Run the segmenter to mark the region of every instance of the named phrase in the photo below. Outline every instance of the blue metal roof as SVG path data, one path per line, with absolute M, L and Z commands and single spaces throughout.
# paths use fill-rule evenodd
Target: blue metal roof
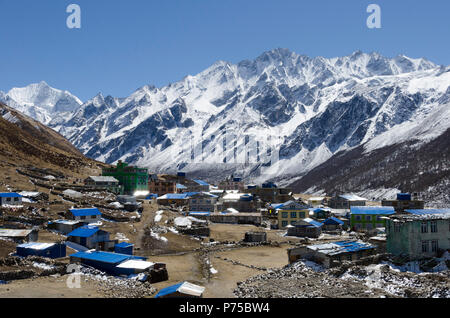
M 98 227 L 86 226 L 82 226 L 69 233 L 67 236 L 78 237 L 90 237 L 96 233 L 100 230 Z
M 210 212 L 206 212 L 208 211 L 203 212 L 199 211 L 194 211 L 187 213 L 190 215 L 209 215 L 212 213 Z
M 365 250 L 374 248 L 374 246 L 370 244 L 366 243 L 359 242 L 355 241 L 340 241 L 338 242 L 334 242 L 334 244 L 335 244 L 342 247 L 342 252 L 353 252 L 361 250 Z
M 323 224 L 320 222 L 310 219 L 304 219 L 304 221 L 312 225 L 317 227 L 321 227 Z
M 189 194 L 188 192 L 189 196 L 193 197 L 197 195 L 202 195 L 203 193 L 203 195 L 215 198 L 218 198 L 218 196 L 210 193 L 208 192 L 200 192 L 196 193 L 193 193 L 191 196 L 190 193 Z
M 181 184 L 177 183 L 176 186 L 177 189 L 187 189 L 187 187 Z
M 188 197 L 190 197 L 199 193 L 200 192 L 185 192 L 184 194 Z
M 169 194 L 165 194 L 165 195 L 158 198 L 159 199 L 163 197 L 165 197 L 165 199 L 187 199 L 188 195 L 185 193 L 180 194 L 172 193 L 167 193 Z
M 182 283 L 178 283 L 178 284 L 167 287 L 161 290 L 156 294 L 155 298 L 157 298 L 171 294 L 177 292 L 180 287 L 184 284 L 184 282 Z
M 150 193 L 152 194 L 147 195 L 146 199 L 145 197 L 146 200 L 154 198 L 157 198 L 159 196 L 156 194 Z
M 275 209 L 279 209 L 284 206 L 284 203 L 279 203 L 281 204 L 272 204 L 270 205 L 273 209 L 277 210 Z
M 18 198 L 23 197 L 20 194 L 16 193 L 0 193 L 0 197 L 3 198 Z
M 132 246 L 134 245 L 129 243 L 123 242 L 116 244 L 115 246 L 123 248 L 126 248 Z
M 146 258 L 142 257 L 138 257 L 130 255 L 116 253 L 99 251 L 96 251 L 92 252 L 78 252 L 69 256 L 73 257 L 106 263 L 115 264 L 131 259 L 141 259 L 146 260 Z
M 194 179 L 193 181 L 200 185 L 204 186 L 208 186 L 210 185 L 206 182 L 202 180 L 196 180 Z
M 86 208 L 84 209 L 70 209 L 69 211 L 75 216 L 88 216 L 97 215 L 101 215 L 101 212 L 96 208 Z
M 372 206 L 350 206 L 351 214 L 353 214 L 382 215 L 388 215 L 395 214 L 395 209 L 392 207 Z
M 329 225 L 338 224 L 343 225 L 344 223 L 343 221 L 335 217 L 331 217 L 327 219 L 322 222 L 324 224 Z
M 409 210 L 405 210 L 405 212 L 416 215 L 421 215 L 440 214 L 450 214 L 450 209 L 407 209 Z

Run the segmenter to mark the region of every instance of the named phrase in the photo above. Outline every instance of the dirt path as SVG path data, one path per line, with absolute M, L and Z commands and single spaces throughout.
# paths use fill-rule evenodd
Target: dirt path
M 0 285 L 0 298 L 86 298 L 90 297 L 97 298 L 101 298 L 105 296 L 98 291 L 98 283 L 91 280 L 81 280 L 81 288 L 68 288 L 66 283 L 68 276 L 62 276 L 60 277 L 45 277 L 14 281 L 4 285 Z

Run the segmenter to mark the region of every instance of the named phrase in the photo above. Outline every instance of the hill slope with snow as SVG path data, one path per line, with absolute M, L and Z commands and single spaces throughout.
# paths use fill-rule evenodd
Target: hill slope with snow
M 46 82 L 42 81 L 42 82 L 28 85 L 28 86 L 20 88 L 13 88 L 7 93 L 0 92 L 0 101 L 12 107 L 26 115 L 39 121 L 44 124 L 48 124 L 52 120 L 54 120 L 58 117 L 71 116 L 69 115 L 81 106 L 82 102 L 78 98 L 67 91 L 63 91 L 50 87 Z
M 218 179 L 236 171 L 249 181 L 259 182 L 266 179 L 295 180 L 311 171 L 337 154 L 359 148 L 364 153 L 414 140 L 417 147 L 430 142 L 444 133 L 450 126 L 448 115 L 450 96 L 450 68 L 436 65 L 424 59 L 414 59 L 404 56 L 387 58 L 375 53 L 368 54 L 358 51 L 348 56 L 336 58 L 309 57 L 297 54 L 286 49 L 277 49 L 264 53 L 253 60 L 247 60 L 236 64 L 220 61 L 195 76 L 186 76 L 183 80 L 163 87 L 143 86 L 126 98 L 98 95 L 80 106 L 70 103 L 63 110 L 72 109 L 68 116 L 52 115 L 50 109 L 55 110 L 54 100 L 43 98 L 32 98 L 25 94 L 7 93 L 10 99 L 36 102 L 41 109 L 48 109 L 49 119 L 42 120 L 66 137 L 87 156 L 109 163 L 121 160 L 147 167 L 156 172 L 174 172 L 182 170 L 210 180 Z M 275 164 L 269 165 L 270 154 L 272 159 L 280 158 Z

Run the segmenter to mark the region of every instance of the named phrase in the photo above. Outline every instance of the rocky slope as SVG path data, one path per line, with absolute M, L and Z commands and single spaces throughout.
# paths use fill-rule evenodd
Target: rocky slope
M 40 123 L 3 104 L 0 104 L 0 168 L 2 172 L 6 168 L 8 171 L 17 167 L 28 166 L 32 166 L 40 168 L 50 168 L 63 173 L 75 174 L 88 167 L 97 167 L 101 164 L 87 158 L 60 134 Z
M 445 133 L 428 143 L 421 144 L 414 140 L 405 141 L 398 144 L 391 145 L 367 152 L 363 145 L 351 150 L 338 153 L 324 163 L 313 169 L 290 185 L 297 192 L 326 193 L 330 195 L 354 191 L 363 192 L 372 189 L 397 189 L 404 192 L 419 192 L 422 198 L 426 200 L 428 205 L 438 207 L 450 206 L 450 194 L 448 190 L 450 183 L 450 128 Z M 380 196 L 370 197 L 369 199 L 382 199 L 386 197 L 382 190 Z

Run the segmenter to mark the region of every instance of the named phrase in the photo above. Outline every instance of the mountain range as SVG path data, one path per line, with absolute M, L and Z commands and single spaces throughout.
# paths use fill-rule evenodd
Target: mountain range
M 276 49 L 265 53 L 255 59 L 242 61 L 236 64 L 220 61 L 198 74 L 160 88 L 148 85 L 141 87 L 126 98 L 98 95 L 83 103 L 71 93 L 51 88 L 44 82 L 0 93 L 0 101 L 49 126 L 64 136 L 77 148 L 88 157 L 108 163 L 121 160 L 147 167 L 156 172 L 175 172 L 181 170 L 208 180 L 216 180 L 232 173 L 239 174 L 249 182 L 260 182 L 270 178 L 284 185 L 290 184 L 296 189 L 313 193 L 347 191 L 361 191 L 383 187 L 383 177 L 373 184 L 369 176 L 360 176 L 393 154 L 410 156 L 409 162 L 392 158 L 383 164 L 414 165 L 414 154 L 447 133 L 450 125 L 450 67 L 437 65 L 425 59 L 415 59 L 400 55 L 394 58 L 388 58 L 376 53 L 355 52 L 348 56 L 336 58 L 311 57 L 297 54 L 286 49 Z M 443 177 L 416 186 L 404 180 L 409 174 L 384 186 L 400 190 L 432 191 L 437 184 L 448 184 L 448 163 L 439 161 L 443 157 L 431 160 L 428 165 L 437 164 L 434 172 Z M 444 158 L 448 158 L 448 138 L 436 142 L 445 151 Z M 372 170 L 373 174 L 384 174 L 382 166 Z M 344 171 L 361 171 L 351 178 Z M 379 157 L 377 163 L 362 158 Z M 332 166 L 337 162 L 341 162 L 341 166 Z

